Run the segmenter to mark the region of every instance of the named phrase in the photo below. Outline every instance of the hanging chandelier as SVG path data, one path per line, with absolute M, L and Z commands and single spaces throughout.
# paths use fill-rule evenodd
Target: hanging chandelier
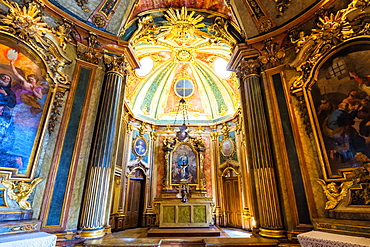
M 189 135 L 189 131 L 186 124 L 188 124 L 189 126 L 187 107 L 187 103 L 185 99 L 183 98 L 181 98 L 178 105 L 177 112 L 175 117 L 174 126 L 176 125 L 177 115 L 181 114 L 179 113 L 181 112 L 183 119 L 182 125 L 179 127 L 179 131 L 176 131 L 176 136 L 180 142 L 182 142 L 187 139 L 188 135 Z

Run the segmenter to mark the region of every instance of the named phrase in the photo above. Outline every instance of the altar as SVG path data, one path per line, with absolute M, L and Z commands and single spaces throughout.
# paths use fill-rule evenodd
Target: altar
M 194 227 L 208 228 L 213 225 L 212 210 L 214 203 L 212 198 L 208 197 L 206 190 L 206 180 L 204 174 L 204 159 L 205 145 L 201 137 L 194 138 L 188 135 L 186 131 L 186 126 L 182 126 L 176 136 L 166 138 L 163 143 L 163 149 L 165 156 L 164 172 L 162 180 L 162 188 L 160 197 L 154 198 L 154 205 L 156 213 L 156 226 L 160 228 L 187 228 Z
M 175 201 L 167 201 L 157 202 L 159 205 L 159 213 L 158 211 L 159 219 L 159 227 L 209 227 L 213 223 L 212 221 L 211 202 L 206 200 L 190 202 L 186 203 L 179 203 Z

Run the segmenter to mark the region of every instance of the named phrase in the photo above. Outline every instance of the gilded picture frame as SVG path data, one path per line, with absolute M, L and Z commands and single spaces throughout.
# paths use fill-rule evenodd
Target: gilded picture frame
M 229 137 L 225 137 L 220 144 L 220 152 L 221 152 L 223 156 L 227 157 L 231 157 L 235 152 L 235 143 L 233 139 Z
M 362 166 L 362 162 L 356 159 L 356 154 L 361 153 L 370 157 L 370 115 L 370 81 L 368 82 L 370 67 L 370 40 L 352 40 L 338 46 L 321 59 L 313 69 L 311 78 L 305 86 L 304 91 L 307 101 L 308 109 L 314 126 L 313 131 L 315 135 L 318 147 L 319 157 L 323 165 L 324 176 L 326 180 L 340 180 L 345 179 L 345 174 L 351 172 L 356 168 Z
M 186 183 L 192 185 L 197 185 L 199 176 L 198 172 L 199 170 L 199 161 L 198 154 L 190 144 L 186 143 L 181 143 L 176 146 L 171 154 L 170 158 L 171 164 L 171 170 L 170 172 L 171 176 L 170 180 L 172 185 L 179 185 L 181 181 Z
M 1 149 L 0 173 L 8 179 L 31 179 L 34 174 L 41 147 L 42 134 L 46 127 L 46 118 L 49 108 L 52 96 L 50 88 L 53 83 L 48 76 L 46 64 L 44 60 L 38 56 L 34 49 L 21 41 L 5 34 L 0 33 L 0 72 L 2 79 L 6 80 L 10 76 L 9 90 L 6 97 L 15 97 L 15 104 L 4 103 L 9 101 L 2 100 L 0 104 L 2 119 L 7 114 L 7 119 L 2 126 Z M 29 84 L 33 76 L 34 84 L 33 88 L 38 88 L 37 92 L 28 90 L 24 85 Z M 1 88 L 5 90 L 6 86 Z

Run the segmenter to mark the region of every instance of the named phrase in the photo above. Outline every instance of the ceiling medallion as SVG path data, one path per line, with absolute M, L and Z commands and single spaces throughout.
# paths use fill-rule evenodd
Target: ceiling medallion
M 192 52 L 187 49 L 180 49 L 182 50 L 178 50 L 176 54 L 176 57 L 179 61 L 184 62 L 188 62 L 193 60 Z
M 106 22 L 103 17 L 99 15 L 95 15 L 93 18 L 93 22 L 97 27 L 102 28 L 106 25 Z
M 167 11 L 165 16 L 168 22 L 164 24 L 165 25 L 159 28 L 164 32 L 160 34 L 165 38 L 163 39 L 173 40 L 181 44 L 185 44 L 194 41 L 198 38 L 205 38 L 205 37 L 209 38 L 209 34 L 200 30 L 201 28 L 205 27 L 205 24 L 200 22 L 205 18 L 200 15 L 194 16 L 195 12 L 193 10 L 188 16 L 188 12 L 186 7 L 182 7 L 181 12 L 178 10 L 174 10 L 171 8 Z

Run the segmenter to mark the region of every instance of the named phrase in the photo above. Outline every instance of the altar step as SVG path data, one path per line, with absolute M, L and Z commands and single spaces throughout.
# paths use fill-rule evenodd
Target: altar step
M 148 231 L 147 236 L 150 237 L 200 237 L 215 236 L 219 236 L 221 235 L 221 231 L 216 227 L 214 226 L 210 226 L 212 227 L 200 228 L 163 228 L 153 227 Z

